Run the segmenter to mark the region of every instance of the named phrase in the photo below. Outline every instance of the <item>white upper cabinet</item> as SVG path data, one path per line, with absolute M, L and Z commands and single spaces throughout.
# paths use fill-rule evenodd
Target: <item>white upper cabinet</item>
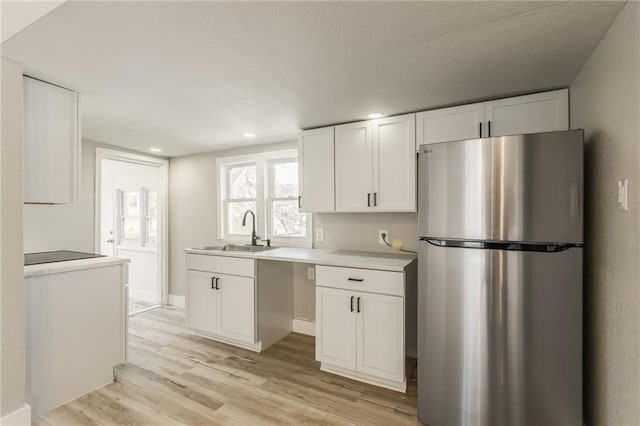
M 372 127 L 370 122 L 356 122 L 335 127 L 335 172 L 336 212 L 356 212 L 371 211 L 372 207 L 373 187 L 373 164 Z
M 328 127 L 301 132 L 298 140 L 299 156 L 299 186 L 300 190 L 299 207 L 302 212 L 335 212 L 334 185 L 334 127 Z
M 25 76 L 23 80 L 24 96 L 24 152 L 23 156 L 24 168 L 24 203 L 67 204 L 77 202 L 79 189 L 79 159 L 80 151 L 79 110 L 78 93 Z
M 378 211 L 392 212 L 396 211 L 409 212 L 416 210 L 416 156 L 414 148 L 415 144 L 415 114 L 403 115 L 375 120 L 372 124 L 373 150 L 374 154 L 373 169 L 373 210 Z
M 482 128 L 484 120 L 484 103 L 472 104 L 416 113 L 417 129 L 416 149 L 420 144 L 425 144 L 478 138 L 482 137 Z
M 485 119 L 487 123 L 487 136 L 500 136 L 554 131 L 569 130 L 568 89 L 560 90 L 492 101 L 485 103 Z
M 546 92 L 454 107 L 422 112 L 417 114 L 416 133 L 416 149 L 423 144 L 469 139 L 481 137 L 499 136 L 565 130 L 569 128 L 568 116 L 569 112 L 568 97 L 568 89 Z
M 403 211 L 415 211 L 416 196 L 415 113 L 381 119 L 335 126 L 335 164 L 336 212 Z

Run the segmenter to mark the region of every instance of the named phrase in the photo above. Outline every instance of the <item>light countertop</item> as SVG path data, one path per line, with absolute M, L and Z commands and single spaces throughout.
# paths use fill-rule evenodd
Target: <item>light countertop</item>
M 408 254 L 394 254 L 322 249 L 290 248 L 276 248 L 259 252 L 229 252 L 217 250 L 207 250 L 195 248 L 185 249 L 186 253 L 254 259 L 284 261 L 321 265 L 369 269 L 401 272 L 416 259 L 416 255 Z
M 110 266 L 129 263 L 129 259 L 118 258 L 114 257 L 101 257 L 97 258 L 84 259 L 37 264 L 24 267 L 24 277 L 26 278 L 53 274 L 69 272 L 79 270 L 97 268 Z

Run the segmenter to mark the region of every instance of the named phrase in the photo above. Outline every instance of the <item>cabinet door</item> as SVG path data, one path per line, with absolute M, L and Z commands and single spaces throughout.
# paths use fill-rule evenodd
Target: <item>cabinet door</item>
M 75 203 L 78 198 L 79 144 L 78 97 L 76 92 L 24 76 L 23 82 L 24 94 L 24 177 L 23 198 L 25 203 L 43 203 L 56 204 Z
M 402 297 L 363 293 L 357 294 L 360 305 L 360 311 L 357 315 L 357 370 L 360 372 L 395 381 L 403 381 L 404 374 L 404 302 Z
M 421 112 L 416 114 L 416 151 L 423 144 L 427 144 L 451 141 L 471 139 L 483 137 L 486 133 L 486 129 L 481 129 L 484 118 L 484 103 L 478 103 L 466 105 Z
M 353 292 L 322 287 L 316 287 L 316 360 L 328 364 L 348 369 L 355 370 L 356 366 L 356 324 L 355 297 Z
M 216 274 L 218 280 L 217 285 L 218 301 L 217 312 L 218 334 L 227 337 L 251 343 L 255 343 L 255 291 L 253 278 Z
M 415 114 L 401 115 L 377 120 L 372 123 L 373 149 L 374 154 L 373 169 L 373 203 L 375 211 L 406 212 L 416 212 L 416 164 L 417 160 L 415 150 Z
M 335 211 L 334 189 L 334 127 L 318 129 L 301 132 L 298 140 L 299 154 L 299 167 L 300 211 L 307 212 L 330 212 Z
M 218 329 L 217 302 L 217 292 L 214 288 L 213 281 L 214 275 L 210 273 L 190 270 L 187 270 L 186 312 L 187 322 L 193 328 L 213 333 L 217 333 Z
M 358 122 L 335 127 L 335 168 L 336 212 L 364 212 L 372 210 L 372 199 L 373 195 L 372 182 L 373 177 L 372 170 L 373 157 L 371 127 L 370 122 Z
M 487 126 L 491 132 L 490 136 L 500 136 L 565 130 L 569 130 L 568 103 L 568 89 L 554 91 L 491 101 L 485 103 L 485 117 L 487 121 Z

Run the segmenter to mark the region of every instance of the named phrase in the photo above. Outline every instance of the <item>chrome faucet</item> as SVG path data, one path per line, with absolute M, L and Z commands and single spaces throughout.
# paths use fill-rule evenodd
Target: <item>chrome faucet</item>
M 242 226 L 246 226 L 246 222 L 247 216 L 250 213 L 252 217 L 252 227 L 251 242 L 251 246 L 257 246 L 257 240 L 260 238 L 256 235 L 255 220 L 255 215 L 251 210 L 247 210 L 244 215 L 242 223 Z

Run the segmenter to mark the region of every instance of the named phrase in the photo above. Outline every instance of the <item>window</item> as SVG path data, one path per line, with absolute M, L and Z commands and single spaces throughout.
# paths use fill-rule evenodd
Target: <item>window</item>
M 121 244 L 136 245 L 139 243 L 141 234 L 140 223 L 141 218 L 140 211 L 140 192 L 136 191 L 120 191 L 121 197 L 120 209 L 121 213 L 122 229 L 120 241 Z
M 298 212 L 298 172 L 297 149 L 237 157 L 221 158 L 217 160 L 220 178 L 219 195 L 220 215 L 219 234 L 222 239 L 237 242 L 248 243 L 251 232 L 251 219 L 247 222 L 247 226 L 242 226 L 242 221 L 246 211 L 250 210 L 256 215 L 256 233 L 264 239 L 271 239 L 274 245 L 281 245 L 311 247 L 311 214 Z
M 275 238 L 280 237 L 291 237 L 306 238 L 306 221 L 307 215 L 298 211 L 298 165 L 297 158 L 294 159 L 277 160 L 270 163 L 270 192 L 269 196 L 270 204 L 268 212 L 270 235 Z
M 145 222 L 146 226 L 145 231 L 145 246 L 150 247 L 157 247 L 158 231 L 158 192 L 145 189 L 142 191 L 145 195 Z
M 118 243 L 122 245 L 145 247 L 156 247 L 158 236 L 158 192 L 154 190 L 149 190 L 145 188 L 141 188 L 138 190 L 118 190 L 118 200 L 120 216 Z
M 245 211 L 250 210 L 256 212 L 256 164 L 232 165 L 227 168 L 227 193 L 226 208 L 227 226 L 225 234 L 232 235 L 251 235 L 251 228 L 242 226 L 242 221 Z

